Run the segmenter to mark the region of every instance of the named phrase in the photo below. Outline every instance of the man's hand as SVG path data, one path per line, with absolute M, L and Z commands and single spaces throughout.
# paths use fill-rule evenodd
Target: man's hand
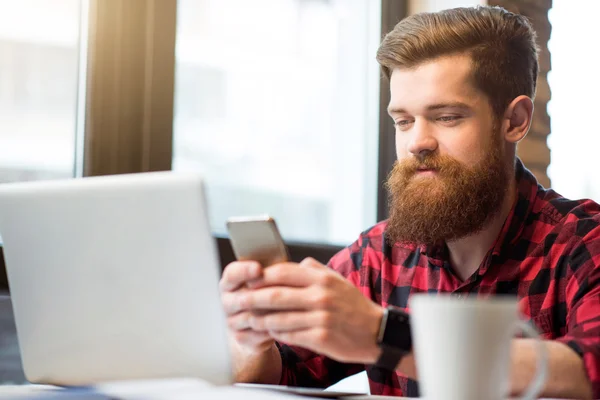
M 376 339 L 383 312 L 382 308 L 361 294 L 359 290 L 342 276 L 311 258 L 307 258 L 299 264 L 293 263 L 277 264 L 264 269 L 261 275 L 250 267 L 243 273 L 231 267 L 232 275 L 235 270 L 240 279 L 223 278 L 228 284 L 222 285 L 223 290 L 222 299 L 228 318 L 229 328 L 235 332 L 236 340 L 257 347 L 268 343 L 268 336 L 281 342 L 302 347 L 327 356 L 338 361 L 370 364 L 375 362 L 380 352 Z M 236 290 L 237 282 L 250 282 L 248 290 Z
M 263 269 L 258 262 L 250 261 L 239 262 L 237 261 L 228 265 L 224 271 L 220 283 L 221 297 L 224 302 L 234 294 L 244 293 L 247 289 L 248 285 L 262 278 L 263 274 Z M 274 339 L 270 337 L 267 332 L 261 332 L 253 330 L 248 327 L 241 329 L 235 327 L 239 318 L 238 314 L 239 310 L 235 310 L 230 307 L 226 309 L 228 321 L 230 338 L 237 350 L 247 354 L 260 353 L 268 350 L 274 343 Z

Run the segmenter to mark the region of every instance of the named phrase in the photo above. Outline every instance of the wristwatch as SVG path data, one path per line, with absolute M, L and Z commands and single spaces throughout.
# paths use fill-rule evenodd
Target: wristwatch
M 395 370 L 402 357 L 412 350 L 412 342 L 410 326 L 410 319 L 407 313 L 393 306 L 388 306 L 384 311 L 377 339 L 377 343 L 382 350 L 381 354 L 375 364 L 376 367 L 393 371 Z

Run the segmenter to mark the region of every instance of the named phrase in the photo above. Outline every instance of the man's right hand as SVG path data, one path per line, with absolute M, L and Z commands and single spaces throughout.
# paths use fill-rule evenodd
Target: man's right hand
M 236 261 L 227 265 L 222 275 L 220 283 L 221 297 L 226 296 L 228 293 L 247 290 L 247 287 L 259 279 L 263 276 L 263 269 L 259 263 L 254 261 Z M 236 321 L 240 320 L 239 312 L 227 313 L 227 317 L 230 337 L 236 347 L 245 354 L 262 353 L 270 349 L 274 344 L 274 340 L 265 332 L 257 332 L 245 327 L 236 326 Z M 242 311 L 243 314 L 249 311 Z M 243 321 L 248 318 L 242 318 Z M 239 318 L 232 318 L 237 316 Z

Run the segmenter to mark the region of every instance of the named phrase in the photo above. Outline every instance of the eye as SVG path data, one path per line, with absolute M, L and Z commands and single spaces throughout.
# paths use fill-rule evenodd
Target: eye
M 394 125 L 398 128 L 402 130 L 402 129 L 406 129 L 412 122 L 412 120 L 408 119 L 399 119 L 394 121 Z
M 459 116 L 452 115 L 448 115 L 446 116 L 442 116 L 437 118 L 437 120 L 443 122 L 447 123 L 450 122 L 455 122 L 462 118 Z

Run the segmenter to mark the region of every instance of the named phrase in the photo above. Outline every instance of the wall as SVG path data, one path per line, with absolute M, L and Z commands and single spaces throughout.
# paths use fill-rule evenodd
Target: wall
M 488 4 L 501 6 L 510 11 L 522 14 L 529 18 L 538 35 L 538 45 L 540 49 L 539 60 L 540 66 L 537 83 L 537 91 L 534 103 L 534 113 L 533 122 L 529 134 L 518 146 L 518 154 L 528 169 L 532 171 L 540 183 L 546 187 L 550 187 L 550 181 L 547 174 L 547 169 L 550 163 L 550 151 L 547 144 L 547 138 L 550 133 L 550 117 L 547 110 L 547 105 L 551 97 L 551 93 L 547 78 L 551 67 L 550 54 L 548 47 L 551 31 L 551 27 L 548 17 L 548 12 L 552 6 L 552 0 L 488 0 Z

